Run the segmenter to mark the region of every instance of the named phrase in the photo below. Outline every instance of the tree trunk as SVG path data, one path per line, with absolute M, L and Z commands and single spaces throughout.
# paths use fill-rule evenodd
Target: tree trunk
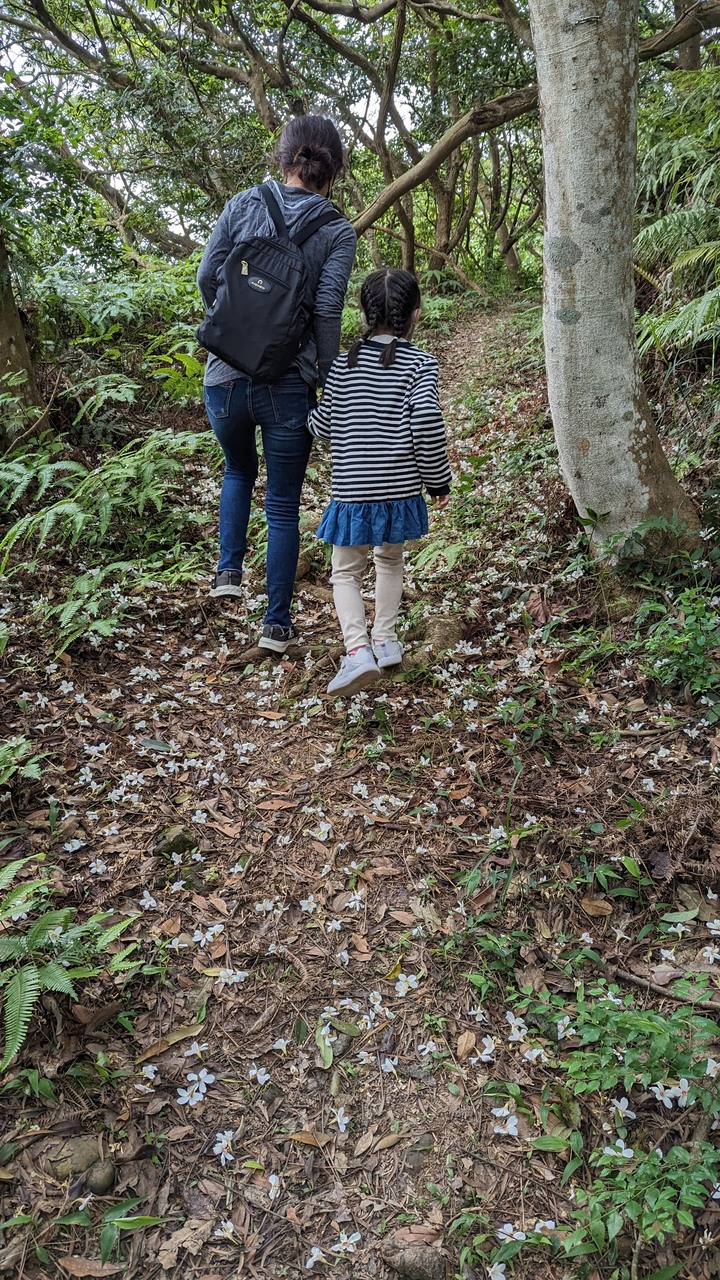
M 35 410 L 42 408 L 42 398 L 38 390 L 21 320 L 13 293 L 7 250 L 3 239 L 0 233 L 0 381 L 0 393 L 8 393 L 18 398 L 26 409 Z M 7 414 L 3 412 L 0 416 L 0 442 L 4 441 L 7 425 Z M 6 383 L 5 378 L 13 380 Z
M 672 473 L 655 430 L 640 373 L 634 327 L 634 284 L 632 258 L 636 160 L 636 114 L 638 63 L 638 0 L 529 0 L 540 93 L 546 199 L 544 325 L 549 398 L 563 473 L 581 517 L 599 518 L 592 537 L 601 544 L 614 534 L 628 533 L 649 517 L 678 518 L 693 530 L 699 525 L 694 508 Z
M 436 271 L 442 270 L 445 264 L 448 253 L 452 226 L 452 218 L 454 202 L 454 190 L 449 190 L 442 184 L 433 184 L 433 190 L 436 206 L 435 230 L 433 247 L 436 252 L 429 257 L 429 269 Z
M 679 47 L 679 67 L 684 70 L 699 70 L 701 66 L 701 37 L 699 33 Z M 696 0 L 674 0 L 675 20 L 681 19 Z
M 402 268 L 414 274 L 415 270 L 415 235 L 413 201 L 412 192 L 397 202 L 397 212 L 403 230 L 402 245 Z
M 506 222 L 504 220 L 498 228 L 498 242 L 501 253 L 505 260 L 509 278 L 514 289 L 521 290 L 523 286 L 520 260 L 517 250 L 511 241 Z

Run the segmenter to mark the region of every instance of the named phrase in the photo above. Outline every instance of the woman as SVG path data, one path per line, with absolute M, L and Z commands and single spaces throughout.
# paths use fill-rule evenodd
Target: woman
M 307 415 L 316 402 L 315 388 L 322 385 L 339 348 L 342 306 L 356 250 L 356 234 L 348 221 L 340 217 L 315 231 L 302 247 L 314 309 L 312 329 L 288 372 L 272 385 L 251 380 L 214 355 L 208 357 L 204 381 L 204 399 L 208 418 L 226 457 L 220 504 L 220 558 L 211 585 L 210 596 L 240 596 L 243 564 L 253 489 L 258 475 L 256 427 L 261 428 L 267 475 L 265 510 L 268 528 L 267 575 L 268 604 L 258 645 L 282 654 L 297 637 L 290 612 L 299 548 L 299 503 L 312 440 L 306 428 Z M 298 233 L 322 211 L 330 208 L 328 196 L 344 161 L 342 142 L 333 123 L 322 116 L 295 116 L 284 128 L 275 154 L 284 180 L 270 183 L 291 236 Z M 198 270 L 198 283 L 206 308 L 212 308 L 217 289 L 217 273 L 233 247 L 251 237 L 273 235 L 273 226 L 266 204 L 256 187 L 237 194 L 228 202 L 210 238 Z

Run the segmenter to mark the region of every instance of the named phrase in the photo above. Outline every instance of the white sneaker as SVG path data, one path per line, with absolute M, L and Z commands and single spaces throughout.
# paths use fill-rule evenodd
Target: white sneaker
M 380 677 L 380 669 L 374 658 L 372 649 L 368 646 L 363 646 L 352 655 L 348 655 L 342 658 L 340 669 L 328 686 L 328 693 L 343 696 L 351 696 L 375 683 Z
M 397 665 L 402 661 L 404 650 L 403 644 L 396 640 L 387 640 L 379 642 L 373 642 L 372 648 L 379 668 L 385 668 Z

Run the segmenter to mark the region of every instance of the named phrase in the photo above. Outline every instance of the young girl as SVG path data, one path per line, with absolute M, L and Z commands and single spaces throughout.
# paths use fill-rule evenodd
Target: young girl
M 406 539 L 415 539 L 428 532 L 427 510 L 422 493 L 423 486 L 441 509 L 448 503 L 450 475 L 444 425 L 439 404 L 437 361 L 409 341 L 421 310 L 419 283 L 409 271 L 385 268 L 368 276 L 361 289 L 361 311 L 366 330 L 364 337 L 332 363 L 321 404 L 311 411 L 307 424 L 312 435 L 331 440 L 333 499 L 323 515 L 317 536 L 332 544 L 332 579 L 334 600 L 347 652 L 327 692 L 348 697 L 378 680 L 382 669 L 400 663 L 403 651 L 396 632 L 403 580 L 403 550 Z M 376 574 L 375 619 L 370 640 L 361 590 L 369 549 L 373 548 Z

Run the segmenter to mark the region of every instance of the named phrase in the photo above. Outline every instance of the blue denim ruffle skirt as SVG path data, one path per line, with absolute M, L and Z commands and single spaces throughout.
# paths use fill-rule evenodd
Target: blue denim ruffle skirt
M 419 538 L 428 532 L 428 518 L 426 504 L 422 494 L 407 499 L 377 502 L 350 502 L 333 500 L 326 509 L 317 532 L 317 537 L 336 546 L 378 546 L 384 543 L 399 543 Z

